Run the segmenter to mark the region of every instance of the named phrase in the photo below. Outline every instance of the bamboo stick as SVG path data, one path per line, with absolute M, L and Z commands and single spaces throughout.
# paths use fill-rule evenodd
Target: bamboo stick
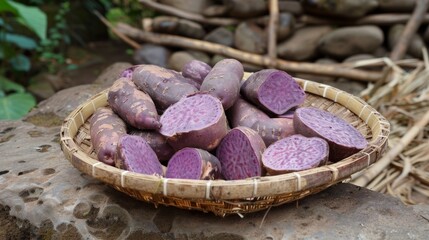
M 279 17 L 278 0 L 270 0 L 269 3 L 270 16 L 268 28 L 268 55 L 272 61 L 273 63 L 277 57 L 277 36 L 276 31 L 278 23 Z
M 429 0 L 418 0 L 412 15 L 406 25 L 404 30 L 401 35 L 398 41 L 395 45 L 391 54 L 390 57 L 393 61 L 401 59 L 405 54 L 408 48 L 410 42 L 423 20 L 423 19 L 428 7 Z
M 311 25 L 368 25 L 372 25 L 387 26 L 397 24 L 403 24 L 409 21 L 412 15 L 410 14 L 386 13 L 378 14 L 368 15 L 359 19 L 355 20 L 350 20 L 340 19 L 342 20 L 324 18 L 308 15 L 304 15 L 299 18 L 300 22 Z M 429 14 L 425 14 L 422 19 L 422 23 L 429 23 Z
M 242 51 L 222 45 L 194 39 L 166 34 L 161 34 L 146 32 L 123 23 L 118 23 L 115 27 L 118 31 L 132 38 L 151 43 L 170 46 L 180 47 L 208 52 L 214 54 L 218 54 L 236 59 L 240 61 L 262 66 L 266 67 L 270 66 L 287 71 L 294 72 L 315 74 L 327 76 L 343 77 L 365 82 L 372 82 L 378 80 L 381 75 L 377 72 L 373 72 L 361 70 L 346 68 L 340 65 L 326 65 L 310 63 L 305 63 L 289 61 L 277 59 L 273 62 L 269 57 Z
M 364 175 L 362 175 L 352 183 L 359 186 L 365 186 L 384 169 L 402 152 L 405 148 L 422 130 L 429 122 L 429 111 L 427 111 L 423 117 L 413 126 L 409 129 L 407 133 L 402 137 L 395 147 L 391 148 L 383 157 L 370 168 L 368 170 Z
M 194 13 L 187 12 L 167 5 L 161 4 L 151 0 L 139 0 L 139 2 L 145 6 L 160 12 L 171 15 L 186 19 L 193 21 L 199 22 L 204 24 L 215 25 L 227 26 L 230 25 L 236 25 L 240 22 L 238 19 L 226 18 L 207 18 L 202 15 Z

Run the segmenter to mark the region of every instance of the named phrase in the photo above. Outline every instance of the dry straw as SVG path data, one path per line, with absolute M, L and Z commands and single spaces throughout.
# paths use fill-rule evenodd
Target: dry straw
M 339 162 L 308 170 L 274 176 L 268 176 L 250 179 L 229 181 L 221 180 L 208 181 L 202 180 L 169 179 L 129 172 L 107 165 L 96 160 L 90 140 L 88 119 L 97 108 L 107 105 L 107 90 L 98 94 L 72 112 L 66 119 L 61 129 L 61 145 L 66 158 L 79 170 L 110 185 L 116 189 L 140 200 L 152 203 L 156 206 L 160 204 L 215 213 L 220 216 L 253 212 L 262 210 L 296 200 L 323 190 L 332 185 L 347 179 L 353 174 L 369 166 L 380 158 L 386 147 L 390 129 L 389 122 L 378 112 L 362 100 L 330 86 L 309 81 L 296 79 L 309 95 L 303 106 L 311 106 L 326 110 L 344 119 L 358 129 L 369 141 L 369 145 L 363 150 Z

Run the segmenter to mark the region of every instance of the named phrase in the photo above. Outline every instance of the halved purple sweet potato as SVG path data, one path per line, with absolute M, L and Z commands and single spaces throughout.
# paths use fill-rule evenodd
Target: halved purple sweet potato
M 182 71 L 182 75 L 186 78 L 191 79 L 196 82 L 200 85 L 202 84 L 205 78 L 211 70 L 212 68 L 207 63 L 197 60 L 191 60 L 183 66 Z
M 224 137 L 219 146 L 216 154 L 222 166 L 222 173 L 226 180 L 233 180 L 244 179 L 253 177 L 262 176 L 264 173 L 261 160 L 262 154 L 266 147 L 262 139 L 258 134 L 258 133 L 251 129 L 246 127 L 238 127 L 233 129 Z
M 293 119 L 283 118 L 272 118 L 268 119 L 259 120 L 254 123 L 251 128 L 258 132 L 258 133 L 262 138 L 267 146 L 268 146 L 277 141 L 284 138 L 295 134 L 294 126 L 293 123 Z
M 195 148 L 183 148 L 175 153 L 171 158 L 167 165 L 166 176 L 168 178 L 190 179 L 201 180 L 210 180 L 219 179 L 221 175 L 221 165 L 218 159 L 214 156 L 208 152 L 204 150 Z
M 94 149 L 97 154 L 97 159 L 102 162 L 109 165 L 114 165 L 114 160 L 116 153 L 117 149 L 117 145 L 119 141 L 120 137 L 126 134 L 126 125 L 124 121 L 109 108 L 103 107 L 97 109 L 94 113 L 90 120 L 90 133 L 92 145 Z
M 243 77 L 244 73 L 243 67 L 241 63 L 234 59 L 223 59 L 216 64 L 205 78 L 201 86 L 200 90 L 207 92 L 221 100 L 224 109 L 226 110 L 232 106 L 239 97 L 240 87 L 240 83 Z
M 148 131 L 134 130 L 129 133 L 132 135 L 136 135 L 141 137 L 146 140 L 146 141 L 149 145 L 155 152 L 158 158 L 161 162 L 165 162 L 169 160 L 174 153 L 175 152 L 172 147 L 168 144 L 167 139 L 166 137 L 155 131 Z
M 133 72 L 132 79 L 138 88 L 150 95 L 157 108 L 164 110 L 181 99 L 198 91 L 196 87 L 185 81 L 193 81 L 191 80 L 184 80 L 183 76 L 177 72 L 153 65 L 139 65 Z
M 114 82 L 108 93 L 108 102 L 111 108 L 124 120 L 130 125 L 139 129 L 158 129 L 162 126 L 159 121 L 159 117 L 154 103 L 149 95 L 139 90 L 130 78 L 120 78 Z
M 162 126 L 159 131 L 163 135 L 167 138 L 169 143 L 176 151 L 186 147 L 191 147 L 203 149 L 209 151 L 217 147 L 222 138 L 227 134 L 228 128 L 225 114 L 221 102 L 216 98 L 208 94 L 199 93 L 182 99 L 178 102 L 168 108 L 163 114 L 160 119 Z
M 155 153 L 146 141 L 142 137 L 131 135 L 125 135 L 120 138 L 117 148 L 117 154 L 115 160 L 115 166 L 119 168 L 138 173 L 161 176 L 163 175 L 163 169 Z
M 254 73 L 243 83 L 240 90 L 242 95 L 247 99 L 269 113 L 280 115 L 286 112 L 290 109 L 303 103 L 305 99 L 305 93 L 298 83 L 288 74 L 284 71 L 273 69 L 265 69 Z
M 308 137 L 319 137 L 324 139 L 328 142 L 330 149 L 330 154 L 329 161 L 336 162 L 349 156 L 365 148 L 368 143 L 364 136 L 354 127 L 344 120 L 326 111 L 311 107 L 304 107 L 296 109 L 294 117 L 294 126 L 296 133 L 298 133 Z
M 262 161 L 264 166 L 269 174 L 272 175 L 282 174 L 290 172 L 306 170 L 325 164 L 329 155 L 329 147 L 327 142 L 321 138 L 315 137 L 308 138 L 298 134 L 280 140 L 274 143 L 266 149 L 262 156 Z

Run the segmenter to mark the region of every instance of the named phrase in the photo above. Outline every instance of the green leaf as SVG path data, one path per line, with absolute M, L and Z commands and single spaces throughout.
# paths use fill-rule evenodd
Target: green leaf
M 9 79 L 3 76 L 0 76 L 0 91 L 8 92 L 13 91 L 19 93 L 23 93 L 25 92 L 25 88 L 21 85 L 12 81 Z
M 21 35 L 17 34 L 7 33 L 5 35 L 5 41 L 11 43 L 12 43 L 19 47 L 23 49 L 32 50 L 36 48 L 37 46 L 36 42 L 31 38 Z
M 35 99 L 31 94 L 27 93 L 16 93 L 14 94 L 8 95 L 5 97 L 0 98 L 0 120 L 9 119 L 18 119 L 22 117 L 29 112 L 30 109 L 36 105 L 36 103 Z
M 47 17 L 45 13 L 38 8 L 29 6 L 9 0 L 2 0 L 0 3 L 0 12 L 5 11 L 12 12 L 17 16 L 17 20 L 22 24 L 26 26 L 33 31 L 42 40 L 46 38 L 47 26 Z
M 18 55 L 10 59 L 9 62 L 12 66 L 14 70 L 21 71 L 29 71 L 31 67 L 31 63 L 28 57 L 25 56 L 21 54 Z

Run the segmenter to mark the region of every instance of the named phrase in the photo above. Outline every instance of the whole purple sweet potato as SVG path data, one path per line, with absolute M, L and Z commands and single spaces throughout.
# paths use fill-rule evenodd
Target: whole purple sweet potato
M 244 179 L 252 177 L 262 176 L 264 173 L 262 166 L 261 157 L 266 147 L 262 139 L 258 134 L 258 133 L 251 129 L 246 127 L 238 127 L 233 129 L 224 137 L 219 146 L 216 154 L 222 166 L 222 173 L 226 180 L 233 180 Z
M 166 69 L 158 66 L 152 65 L 140 65 L 134 70 L 132 78 L 133 82 L 137 85 L 138 88 L 150 95 L 150 96 L 156 105 L 158 109 L 164 110 L 173 104 L 177 102 L 182 98 L 194 93 L 198 91 L 196 87 L 190 84 L 185 82 L 184 77 L 177 72 Z
M 204 150 L 195 148 L 183 148 L 175 153 L 171 158 L 167 165 L 166 176 L 168 178 L 190 179 L 201 180 L 210 180 L 219 179 L 221 175 L 221 165 L 218 159 L 214 156 L 208 152 Z
M 162 176 L 163 174 L 163 169 L 155 153 L 146 141 L 141 137 L 133 135 L 123 135 L 120 139 L 117 148 L 117 154 L 115 160 L 115 166 L 119 168 L 138 173 Z
M 201 91 L 205 91 L 221 100 L 224 109 L 226 110 L 232 106 L 239 97 L 240 87 L 240 83 L 243 77 L 244 73 L 243 67 L 241 63 L 234 59 L 225 59 L 218 62 L 212 69 L 206 77 L 203 82 L 200 89 Z
M 266 149 L 262 156 L 262 161 L 264 166 L 269 174 L 272 175 L 282 174 L 290 172 L 306 170 L 312 168 L 325 164 L 329 155 L 329 147 L 327 142 L 320 138 L 314 137 L 308 138 L 298 134 L 296 134 L 280 140 L 274 143 Z
M 290 109 L 303 103 L 305 99 L 305 93 L 296 81 L 288 74 L 286 72 L 274 69 L 265 69 L 252 74 L 242 85 L 240 91 L 243 96 L 250 101 L 270 113 L 280 115 L 286 112 Z
M 245 100 L 241 98 L 239 98 L 229 110 L 228 108 L 227 114 L 230 125 L 234 128 L 240 126 L 252 127 L 255 122 L 259 120 L 264 120 L 269 119 L 269 116 L 257 108 L 253 105 L 249 103 Z
M 128 68 L 123 71 L 122 72 L 119 77 L 121 78 L 125 78 L 130 79 L 132 78 L 133 71 L 140 65 L 134 65 Z
M 98 160 L 109 165 L 114 165 L 114 159 L 116 154 L 117 146 L 119 140 L 122 135 L 126 134 L 126 123 L 109 108 L 103 107 L 97 109 L 94 113 L 90 120 L 90 133 L 92 145 L 97 155 Z
M 294 126 L 293 123 L 293 119 L 283 118 L 271 118 L 269 119 L 265 119 L 256 121 L 251 127 L 253 129 L 258 132 L 258 133 L 262 138 L 267 146 L 268 146 L 277 141 L 281 139 L 295 134 Z
M 131 79 L 124 78 L 120 78 L 114 82 L 108 93 L 108 102 L 111 108 L 123 119 L 130 125 L 139 129 L 159 129 L 161 126 L 156 108 L 150 96 L 139 90 L 137 88 Z
M 191 60 L 183 66 L 182 71 L 182 75 L 186 78 L 192 79 L 192 80 L 196 82 L 200 85 L 202 84 L 205 78 L 211 70 L 212 68 L 207 63 L 197 60 Z
M 162 126 L 159 131 L 163 135 L 167 138 L 169 143 L 176 151 L 186 147 L 191 147 L 203 149 L 209 151 L 217 147 L 222 138 L 227 134 L 228 130 L 227 121 L 221 102 L 216 98 L 208 94 L 203 94 L 199 93 L 182 99 L 178 102 L 168 108 L 163 114 L 160 119 Z
M 165 162 L 169 160 L 174 153 L 174 151 L 172 147 L 168 144 L 167 139 L 166 137 L 155 131 L 148 131 L 134 130 L 129 133 L 132 135 L 136 135 L 141 137 L 146 140 L 146 141 L 149 145 L 155 152 L 158 158 L 161 162 Z
M 353 154 L 363 149 L 367 146 L 367 142 L 364 136 L 354 127 L 342 119 L 326 111 L 311 107 L 304 107 L 296 109 L 293 121 L 296 133 L 309 137 L 319 137 L 324 139 L 328 142 L 330 154 L 329 161 L 336 162 Z

